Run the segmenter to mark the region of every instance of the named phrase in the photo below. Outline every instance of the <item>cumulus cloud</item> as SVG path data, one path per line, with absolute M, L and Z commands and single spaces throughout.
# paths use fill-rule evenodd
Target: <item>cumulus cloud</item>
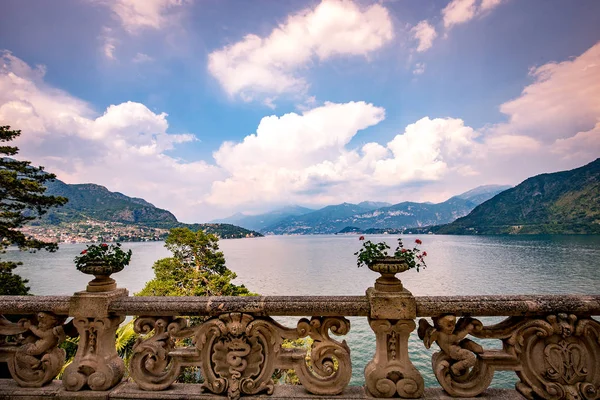
M 502 3 L 505 0 L 451 0 L 448 4 L 442 11 L 442 16 L 445 29 L 449 29 L 456 25 L 465 23 L 473 19 L 490 11 Z
M 339 201 L 358 201 L 373 190 L 384 187 L 390 188 L 407 183 L 439 180 L 450 170 L 461 165 L 461 158 L 470 153 L 477 133 L 458 119 L 431 119 L 426 117 L 409 126 L 385 145 L 369 142 L 358 148 L 349 147 L 350 140 L 360 131 L 377 124 L 384 118 L 384 109 L 361 101 L 342 104 L 329 103 L 300 114 L 292 113 L 279 117 L 273 116 L 263 118 L 255 134 L 248 136 L 238 143 L 226 142 L 214 155 L 217 165 L 227 172 L 228 178 L 214 183 L 208 201 L 214 204 L 238 205 L 266 202 L 274 203 L 297 202 L 308 204 L 320 204 Z
M 284 93 L 302 93 L 309 86 L 299 71 L 315 59 L 322 61 L 339 55 L 365 56 L 381 47 L 393 38 L 393 27 L 387 8 L 377 4 L 362 8 L 350 0 L 324 0 L 313 9 L 307 9 L 288 17 L 285 23 L 281 24 L 265 37 L 249 33 L 240 41 L 210 53 L 208 59 L 208 70 L 219 82 L 227 93 L 232 96 L 238 95 L 245 100 L 253 100 L 256 95 L 276 95 Z
M 555 140 L 572 136 L 576 132 L 587 130 L 596 125 L 600 117 L 600 41 L 578 57 L 568 61 L 548 63 L 530 70 L 530 75 L 533 79 L 533 83 L 525 87 L 520 96 L 501 105 L 499 110 L 508 116 L 508 123 L 499 125 L 496 129 L 503 133 L 529 135 L 547 143 Z
M 417 48 L 417 52 L 423 52 L 427 50 L 433 46 L 433 40 L 438 36 L 435 29 L 427 20 L 422 20 L 410 30 L 412 34 L 414 39 L 418 40 L 419 43 Z
M 0 121 L 24 132 L 18 142 L 21 149 L 20 156 L 45 166 L 50 171 L 58 174 L 59 178 L 71 183 L 94 182 L 128 194 L 145 198 L 173 211 L 182 219 L 194 215 L 193 208 L 205 193 L 212 180 L 221 177 L 217 168 L 202 161 L 186 163 L 169 156 L 168 152 L 178 145 L 196 140 L 192 134 L 169 134 L 166 113 L 156 114 L 140 103 L 130 102 L 109 106 L 101 116 L 87 103 L 44 83 L 43 79 L 45 70 L 41 67 L 33 68 L 6 51 L 0 58 Z
M 185 0 L 98 0 L 98 2 L 109 7 L 126 31 L 130 33 L 136 33 L 143 29 L 161 29 L 171 23 L 174 17 L 174 11 L 180 6 L 184 4 Z

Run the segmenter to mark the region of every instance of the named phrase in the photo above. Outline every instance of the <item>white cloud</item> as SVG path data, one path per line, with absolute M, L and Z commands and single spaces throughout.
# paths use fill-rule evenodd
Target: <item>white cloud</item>
M 101 116 L 87 103 L 45 84 L 43 80 L 44 69 L 31 67 L 6 51 L 0 55 L 0 121 L 24 132 L 17 142 L 21 150 L 19 156 L 45 166 L 47 170 L 58 174 L 59 178 L 71 183 L 93 182 L 130 195 L 144 198 L 176 213 L 178 217 L 189 220 L 195 216 L 197 203 L 204 196 L 212 181 L 221 177 L 220 170 L 202 161 L 185 163 L 166 154 L 176 146 L 194 141 L 195 137 L 190 134 L 168 134 L 167 114 L 156 114 L 140 103 L 128 102 L 110 106 Z
M 246 35 L 241 41 L 224 47 L 209 54 L 208 70 L 219 82 L 230 96 L 239 95 L 242 99 L 253 100 L 256 94 L 263 95 L 276 95 L 284 93 L 302 93 L 309 85 L 298 71 L 306 66 L 315 58 L 321 61 L 340 55 L 365 56 L 381 47 L 393 38 L 393 27 L 387 8 L 377 4 L 362 8 L 350 0 L 324 0 L 313 9 L 305 10 L 289 17 L 266 37 L 250 34 Z
M 530 74 L 534 79 L 533 83 L 525 87 L 520 96 L 501 105 L 500 110 L 509 117 L 508 123 L 497 126 L 496 130 L 504 134 L 515 134 L 531 136 L 548 143 L 561 138 L 567 138 L 580 131 L 587 130 L 596 125 L 600 117 L 600 41 L 581 55 L 571 60 L 558 63 L 554 62 L 531 69 Z
M 425 71 L 426 64 L 424 63 L 416 63 L 412 71 L 414 75 L 420 75 L 424 73 Z
M 384 117 L 384 109 L 362 102 L 352 102 L 343 104 L 327 103 L 302 114 L 290 113 L 280 117 L 272 116 L 263 118 L 255 134 L 248 136 L 238 143 L 225 143 L 214 155 L 217 165 L 227 171 L 228 178 L 214 183 L 208 201 L 213 204 L 236 206 L 248 204 L 297 202 L 317 204 L 345 201 L 358 201 L 377 188 L 391 188 L 411 182 L 439 180 L 453 168 L 461 166 L 461 157 L 468 155 L 477 135 L 472 128 L 464 126 L 463 121 L 455 119 L 434 119 L 424 118 L 409 126 L 385 146 L 373 142 L 364 144 L 359 150 L 349 147 L 350 140 L 361 130 L 379 123 Z
M 411 32 L 413 36 L 419 43 L 417 48 L 417 52 L 423 52 L 427 50 L 432 47 L 433 41 L 437 36 L 435 28 L 427 21 L 423 20 L 411 29 Z
M 180 6 L 184 4 L 185 0 L 98 0 L 99 3 L 107 5 L 118 19 L 122 25 L 124 29 L 131 33 L 135 33 L 142 29 L 148 28 L 151 29 L 161 29 L 173 22 L 175 15 L 173 12 Z
M 591 160 L 600 156 L 600 121 L 590 131 L 579 132 L 574 136 L 563 139 L 559 139 L 553 144 L 552 149 L 553 152 L 559 154 L 561 157 L 572 160 Z
M 133 58 L 132 61 L 135 63 L 145 63 L 153 61 L 154 59 L 148 55 L 147 54 L 138 52 Z
M 448 4 L 442 11 L 443 22 L 446 29 L 449 29 L 456 25 L 462 24 L 488 12 L 499 5 L 506 0 L 451 0 Z

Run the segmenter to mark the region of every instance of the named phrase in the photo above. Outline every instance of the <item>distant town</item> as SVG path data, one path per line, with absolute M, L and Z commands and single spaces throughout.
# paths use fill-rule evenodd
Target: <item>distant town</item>
M 62 223 L 58 225 L 27 225 L 20 230 L 25 234 L 39 240 L 63 243 L 118 242 L 160 241 L 165 239 L 169 233 L 169 229 L 153 228 L 136 225 L 125 224 L 116 222 L 97 221 L 90 219 L 84 221 L 72 223 Z

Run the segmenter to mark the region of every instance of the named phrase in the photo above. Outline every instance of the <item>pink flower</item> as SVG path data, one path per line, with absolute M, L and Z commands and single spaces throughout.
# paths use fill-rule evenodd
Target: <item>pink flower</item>
M 401 253 L 406 253 L 407 251 L 407 249 L 401 249 Z
M 80 254 L 86 254 L 87 252 L 87 250 L 83 250 L 83 252 L 82 250 Z
M 416 239 L 415 242 L 415 243 L 420 245 L 421 243 L 422 245 L 422 241 L 420 239 Z
M 360 236 L 359 239 L 360 241 L 365 240 L 365 237 L 364 236 Z
M 102 242 L 101 247 L 105 248 L 109 246 L 107 245 L 109 244 L 103 243 Z

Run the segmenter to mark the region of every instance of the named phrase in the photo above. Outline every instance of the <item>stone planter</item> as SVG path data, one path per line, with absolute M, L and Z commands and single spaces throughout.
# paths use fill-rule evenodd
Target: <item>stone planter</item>
M 109 277 L 111 274 L 119 272 L 125 267 L 123 266 L 118 266 L 116 267 L 110 266 L 103 261 L 88 261 L 85 265 L 78 268 L 78 270 L 86 274 L 94 275 L 96 278 L 89 282 L 86 289 L 87 292 L 105 292 L 115 290 L 117 287 L 115 280 Z
M 372 263 L 368 264 L 368 268 L 373 271 L 382 274 L 375 282 L 375 289 L 380 291 L 389 292 L 403 291 L 403 286 L 400 280 L 394 275 L 408 270 L 409 268 L 408 264 L 404 261 L 395 257 L 384 257 L 386 258 L 375 259 Z

